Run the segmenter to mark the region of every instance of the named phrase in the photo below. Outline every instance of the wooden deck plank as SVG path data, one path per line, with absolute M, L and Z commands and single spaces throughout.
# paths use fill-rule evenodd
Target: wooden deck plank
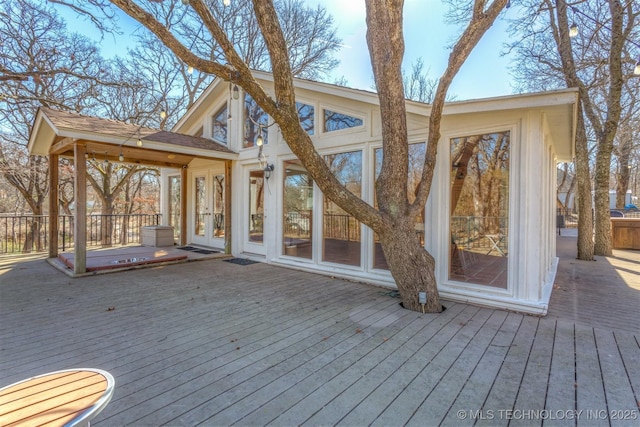
M 258 375 L 245 382 L 239 383 L 235 381 L 232 389 L 224 396 L 218 396 L 177 419 L 170 421 L 182 424 L 194 424 L 202 422 L 208 425 L 230 425 L 238 422 L 245 423 L 242 419 L 246 414 L 258 410 L 273 398 L 311 377 L 319 371 L 328 369 L 328 365 L 339 357 L 343 357 L 357 346 L 364 346 L 365 342 L 377 340 L 384 343 L 383 334 L 404 331 L 415 322 L 415 314 L 408 314 L 393 301 L 393 310 L 386 309 L 380 312 L 393 317 L 394 328 L 383 330 L 374 326 L 377 320 L 369 316 L 363 324 L 354 321 L 353 315 L 342 320 L 344 327 L 339 336 L 329 337 L 318 334 L 314 345 L 277 364 L 265 367 Z
M 456 335 L 431 359 L 425 364 L 424 362 L 414 378 L 408 383 L 404 389 L 396 398 L 374 421 L 372 425 L 391 425 L 395 423 L 406 424 L 416 412 L 424 400 L 424 395 L 435 388 L 445 375 L 462 355 L 479 331 L 489 322 L 493 313 L 489 310 L 482 309 L 475 316 L 465 323 Z M 490 332 L 490 326 L 486 332 Z
M 419 424 L 425 420 L 432 420 L 436 423 L 440 424 L 475 370 L 479 362 L 502 327 L 507 317 L 507 312 L 494 312 L 481 329 L 477 331 L 471 340 L 442 378 L 438 379 L 434 386 L 424 391 L 425 398 L 408 422 L 414 425 Z
M 481 426 L 489 426 L 508 425 L 509 420 L 502 416 L 500 411 L 509 411 L 514 409 L 516 399 L 523 380 L 538 327 L 540 319 L 534 317 L 524 316 L 512 343 L 509 348 L 505 359 L 497 374 L 486 400 L 480 408 L 487 416 L 476 418 L 475 425 Z M 475 408 L 467 408 L 472 411 Z
M 574 414 L 576 409 L 575 404 L 575 384 L 576 380 L 575 365 L 574 324 L 561 320 L 556 321 L 555 339 L 553 345 L 553 350 L 545 404 L 545 410 L 549 411 L 549 419 L 544 421 L 544 426 L 571 426 L 575 425 L 575 418 L 565 414 Z
M 545 319 L 541 319 L 539 324 L 522 381 L 516 400 L 514 407 L 515 411 L 543 410 L 545 406 L 547 388 L 549 381 L 549 377 L 552 355 L 553 344 L 555 339 L 556 321 Z M 509 425 L 524 425 L 528 426 L 535 425 L 541 425 L 542 419 L 532 420 L 518 417 L 510 420 Z
M 608 414 L 608 421 L 613 426 L 636 426 L 640 424 L 640 403 L 635 399 L 628 375 L 621 358 L 620 353 L 612 332 L 597 328 L 594 331 L 598 352 L 604 385 Z
M 386 381 L 392 374 L 418 351 L 431 336 L 436 333 L 436 329 L 427 329 L 427 325 L 437 320 L 440 315 L 424 315 L 413 322 L 410 329 L 405 329 L 401 334 L 397 334 L 391 337 L 385 337 L 385 345 L 379 348 L 385 348 L 385 358 L 377 363 L 367 363 L 370 369 L 359 376 L 348 386 L 342 386 L 343 382 L 353 376 L 350 371 L 345 371 L 331 381 L 335 384 L 328 385 L 334 390 L 330 400 L 302 423 L 306 425 L 316 425 L 321 423 L 336 424 L 348 413 L 354 408 L 359 405 L 382 383 Z M 450 305 L 446 312 L 446 316 L 454 316 L 461 312 L 464 306 L 458 305 Z M 426 318 L 428 323 L 423 322 L 422 318 Z
M 638 405 L 640 408 L 640 343 L 637 336 L 634 335 L 625 331 L 615 331 L 614 334 L 615 341 L 621 356 L 622 362 L 626 371 Z
M 389 340 L 405 336 L 402 329 L 392 334 L 394 329 L 381 331 L 370 338 L 365 339 L 362 343 L 334 359 L 327 361 L 326 366 L 295 384 L 282 393 L 274 397 L 255 411 L 251 413 L 240 421 L 241 424 L 253 424 L 260 423 L 280 425 L 287 422 L 283 420 L 296 412 L 297 408 L 286 414 L 291 408 L 308 403 L 308 397 L 318 390 L 324 385 L 344 372 L 349 371 L 372 351 L 381 346 L 387 346 Z M 313 413 L 307 413 L 294 423 L 300 423 L 307 419 Z M 429 322 L 427 327 L 431 327 L 433 323 Z M 387 342 L 383 339 L 387 337 Z M 279 418 L 284 414 L 284 418 Z
M 81 366 L 100 368 L 112 373 L 117 380 L 113 400 L 91 424 L 98 426 L 145 424 L 246 424 L 370 425 L 382 414 L 409 414 L 378 421 L 424 425 L 425 414 L 446 425 L 515 425 L 519 422 L 499 416 L 498 410 L 553 409 L 568 410 L 571 405 L 571 327 L 574 331 L 577 387 L 572 407 L 591 409 L 591 418 L 578 419 L 578 425 L 596 425 L 597 409 L 611 410 L 612 401 L 627 406 L 638 400 L 640 385 L 640 337 L 633 321 L 611 331 L 595 323 L 609 310 L 608 326 L 626 318 L 616 312 L 612 299 L 604 300 L 593 317 L 584 316 L 584 300 L 567 300 L 567 305 L 547 319 L 447 302 L 448 310 L 439 315 L 423 315 L 398 309 L 398 301 L 376 287 L 263 264 L 242 267 L 220 261 L 207 261 L 73 279 L 56 271 L 41 259 L 13 264 L 0 275 L 0 386 L 42 373 Z M 495 410 L 493 420 L 456 419 L 456 411 L 466 409 Z M 624 292 L 624 308 L 635 301 Z M 542 424 L 534 419 L 521 424 Z M 619 377 L 627 378 L 623 384 L 615 383 Z M 545 426 L 559 421 L 546 419 Z M 416 418 L 407 419 L 416 410 Z
M 316 335 L 330 325 L 336 324 L 334 317 L 342 311 L 342 307 L 336 307 L 330 310 L 314 310 L 308 318 L 293 317 L 289 322 L 269 322 L 271 327 L 263 331 L 254 338 L 246 341 L 242 340 L 227 343 L 217 351 L 209 352 L 186 363 L 180 363 L 178 370 L 172 368 L 170 375 L 158 382 L 156 377 L 147 377 L 153 384 L 146 385 L 155 390 L 152 398 L 141 401 L 134 395 L 128 396 L 126 404 L 129 408 L 108 421 L 117 424 L 139 420 L 185 397 L 194 395 L 215 378 L 228 376 L 238 371 L 244 376 L 250 377 L 254 371 L 247 369 L 263 358 L 276 354 L 280 357 L 287 357 L 283 350 L 294 343 L 311 335 Z
M 483 405 L 488 396 L 495 379 L 507 356 L 508 351 L 514 344 L 514 340 L 522 321 L 522 316 L 514 313 L 508 313 L 507 317 L 488 347 L 454 402 L 449 408 L 445 418 L 441 421 L 441 425 L 447 426 L 473 425 L 477 418 L 490 416 L 482 412 Z
M 595 412 L 604 411 L 607 409 L 604 391 L 602 375 L 593 328 L 588 327 L 581 325 L 575 325 L 576 364 L 576 409 L 586 413 L 591 411 Z M 589 423 L 593 425 L 609 425 L 608 421 L 599 417 L 590 417 Z
M 185 413 L 169 412 L 162 409 L 152 414 L 152 417 L 168 418 L 171 424 L 174 418 L 180 417 L 179 423 L 194 425 L 226 407 L 231 405 L 262 386 L 270 383 L 286 372 L 307 361 L 309 356 L 318 350 L 326 351 L 330 348 L 328 341 L 332 343 L 343 341 L 357 332 L 351 320 L 347 318 L 343 312 L 333 316 L 327 323 L 327 327 L 321 330 L 313 330 L 301 335 L 301 339 L 293 343 L 282 351 L 273 354 L 259 360 L 254 358 L 251 365 L 225 376 L 222 384 L 217 381 L 210 382 L 197 391 L 198 396 L 193 397 L 187 397 L 191 403 L 191 409 Z M 384 316 L 385 312 L 393 312 L 398 310 L 397 303 L 389 299 L 380 299 L 375 304 L 369 303 L 354 309 L 353 315 L 359 318 L 375 321 L 375 317 Z M 224 399 L 216 399 L 223 393 Z M 379 310 L 372 310 L 377 305 Z

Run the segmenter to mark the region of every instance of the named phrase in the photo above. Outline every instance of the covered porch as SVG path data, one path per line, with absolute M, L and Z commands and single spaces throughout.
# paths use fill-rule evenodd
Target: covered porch
M 75 247 L 71 264 L 75 275 L 81 275 L 87 272 L 86 227 L 87 201 L 87 162 L 89 158 L 107 163 L 114 162 L 170 168 L 180 170 L 180 225 L 179 246 L 187 245 L 187 194 L 188 189 L 187 171 L 190 163 L 196 159 L 211 160 L 224 162 L 225 178 L 225 211 L 231 213 L 231 162 L 237 158 L 237 154 L 223 145 L 208 139 L 160 130 L 41 107 L 36 116 L 28 146 L 30 155 L 48 156 L 50 165 L 49 218 L 49 258 L 58 258 L 58 208 L 59 158 L 65 157 L 72 159 L 74 166 L 74 231 Z M 231 253 L 231 217 L 228 213 L 225 217 L 225 253 Z

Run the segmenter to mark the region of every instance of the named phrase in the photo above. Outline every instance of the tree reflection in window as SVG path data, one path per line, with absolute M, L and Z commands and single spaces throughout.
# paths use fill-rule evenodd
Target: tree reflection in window
M 450 139 L 451 166 L 450 179 L 450 247 L 449 278 L 458 281 L 503 288 L 507 287 L 509 244 L 509 186 L 510 164 L 510 131 L 504 131 Z
M 306 104 L 300 102 L 296 102 L 296 107 L 301 125 L 304 130 L 310 135 L 314 135 L 314 124 L 315 126 L 314 117 L 314 106 Z
M 251 147 L 255 145 L 256 139 L 260 132 L 260 126 L 262 126 L 262 135 L 264 144 L 268 144 L 268 135 L 267 131 L 268 121 L 268 114 L 260 107 L 258 105 L 249 94 L 245 94 L 244 107 L 244 147 Z
M 222 143 L 227 144 L 227 124 L 228 112 L 226 102 L 225 105 L 213 115 L 212 122 L 212 133 L 213 139 L 217 141 Z
M 324 109 L 324 132 L 330 132 L 350 128 L 361 126 L 364 124 L 362 119 L 326 109 Z

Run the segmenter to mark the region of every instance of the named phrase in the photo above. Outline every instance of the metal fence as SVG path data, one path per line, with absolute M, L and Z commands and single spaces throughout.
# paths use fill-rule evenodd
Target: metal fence
M 87 215 L 87 247 L 108 247 L 140 243 L 140 228 L 144 226 L 159 225 L 162 214 L 125 214 L 103 215 Z M 0 255 L 7 254 L 46 252 L 49 247 L 48 234 L 50 226 L 48 215 L 12 215 L 0 214 Z M 58 220 L 58 249 L 64 251 L 72 249 L 74 244 L 73 232 L 74 228 L 74 217 L 70 215 L 59 215 Z
M 457 247 L 468 251 L 485 252 L 489 253 L 496 252 L 503 255 L 508 254 L 508 218 L 504 217 L 455 216 L 451 218 L 451 237 L 452 241 Z

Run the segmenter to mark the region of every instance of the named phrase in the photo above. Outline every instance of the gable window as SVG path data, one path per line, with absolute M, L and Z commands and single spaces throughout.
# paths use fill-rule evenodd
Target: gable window
M 249 94 L 245 94 L 244 105 L 244 147 L 253 147 L 259 134 L 262 134 L 264 144 L 268 144 L 268 134 L 267 130 L 268 122 L 268 115 L 256 102 Z
M 212 117 L 212 132 L 211 134 L 214 140 L 221 143 L 227 144 L 227 123 L 228 113 L 227 104 L 226 104 L 216 112 Z
M 326 109 L 324 109 L 324 132 L 330 132 L 339 130 L 344 129 L 356 127 L 363 126 L 363 121 L 362 119 Z
M 308 135 L 314 135 L 314 125 L 315 127 L 314 115 L 315 109 L 313 105 L 305 104 L 300 102 L 296 102 L 296 107 L 298 114 L 301 126 L 306 131 Z

